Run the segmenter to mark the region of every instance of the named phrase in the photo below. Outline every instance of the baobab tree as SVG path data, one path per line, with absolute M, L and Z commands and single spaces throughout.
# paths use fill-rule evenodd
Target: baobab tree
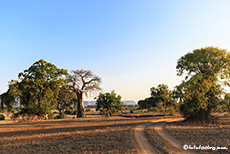
M 78 118 L 83 117 L 85 117 L 85 111 L 83 101 L 83 97 L 84 93 L 87 97 L 89 93 L 95 91 L 99 91 L 101 90 L 100 86 L 101 82 L 101 78 L 93 74 L 94 73 L 90 70 L 86 70 L 80 69 L 82 70 L 72 70 L 71 74 L 67 77 L 67 84 L 70 90 L 76 93 L 77 97 L 77 116 Z

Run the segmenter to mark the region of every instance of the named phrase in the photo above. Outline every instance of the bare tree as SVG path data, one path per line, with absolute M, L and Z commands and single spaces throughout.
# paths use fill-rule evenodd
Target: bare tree
M 85 117 L 85 111 L 83 101 L 83 97 L 84 93 L 87 97 L 89 93 L 93 91 L 99 91 L 101 90 L 100 86 L 101 82 L 101 78 L 93 74 L 94 73 L 90 70 L 86 70 L 80 69 L 82 70 L 72 70 L 71 74 L 67 77 L 67 83 L 70 90 L 76 93 L 78 101 L 77 106 L 77 116 L 78 118 L 83 117 Z

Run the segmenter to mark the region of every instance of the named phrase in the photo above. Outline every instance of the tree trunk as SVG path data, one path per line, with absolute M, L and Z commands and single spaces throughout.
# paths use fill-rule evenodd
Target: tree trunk
M 78 100 L 76 101 L 78 101 L 77 106 L 77 118 L 81 118 L 85 117 L 85 110 L 83 102 L 83 92 L 78 92 L 77 95 Z

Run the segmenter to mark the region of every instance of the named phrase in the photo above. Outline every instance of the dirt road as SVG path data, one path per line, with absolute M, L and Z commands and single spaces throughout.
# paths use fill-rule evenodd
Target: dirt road
M 155 149 L 150 145 L 145 137 L 144 133 L 144 129 L 149 125 L 152 123 L 147 123 L 142 125 L 137 126 L 134 130 L 135 136 L 135 138 L 140 148 L 142 153 L 145 154 L 159 154 L 157 153 L 162 154 L 156 149 Z
M 183 119 L 181 118 L 174 118 L 168 119 L 169 118 L 165 119 L 152 120 L 145 124 L 139 125 L 134 129 L 135 138 L 143 154 L 162 154 L 162 152 L 158 150 L 159 149 L 153 147 L 153 146 L 149 144 L 145 136 L 144 131 L 145 128 L 150 125 L 155 125 L 155 127 L 154 127 L 156 131 L 163 139 L 176 148 L 181 152 L 179 153 L 186 154 L 194 154 L 194 153 L 187 151 L 186 152 L 183 148 L 183 145 L 181 145 L 173 138 L 167 134 L 164 130 L 164 126 L 166 123 L 164 122 L 168 122 L 179 121 Z
M 186 151 L 183 149 L 183 145 L 182 145 L 175 139 L 170 136 L 164 131 L 164 126 L 167 124 L 165 123 L 157 123 L 155 127 L 154 127 L 157 133 L 166 141 L 176 148 L 181 152 L 179 153 L 186 154 L 196 154 L 190 151 Z

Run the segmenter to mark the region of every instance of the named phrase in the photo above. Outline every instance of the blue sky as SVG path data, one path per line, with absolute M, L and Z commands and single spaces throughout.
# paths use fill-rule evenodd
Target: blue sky
M 0 93 L 7 91 L 8 80 L 17 79 L 17 74 L 30 67 L 36 60 L 43 59 L 56 65 L 56 66 L 70 70 L 75 69 L 89 69 L 102 78 L 102 84 L 103 92 L 107 92 L 113 90 L 122 96 L 123 100 L 132 100 L 137 101 L 150 96 L 150 88 L 163 83 L 168 85 L 171 89 L 180 83 L 183 78 L 176 75 L 176 64 L 178 59 L 188 52 L 201 47 L 212 46 L 230 50 L 230 1 L 226 0 L 205 0 L 201 1 L 197 0 L 190 1 L 186 0 L 98 0 L 70 0 L 66 1 L 60 0 L 41 0 L 37 1 L 23 0 L 0 1 L 0 69 L 1 73 L 0 84 Z M 87 98 L 87 100 L 92 100 L 92 98 Z

